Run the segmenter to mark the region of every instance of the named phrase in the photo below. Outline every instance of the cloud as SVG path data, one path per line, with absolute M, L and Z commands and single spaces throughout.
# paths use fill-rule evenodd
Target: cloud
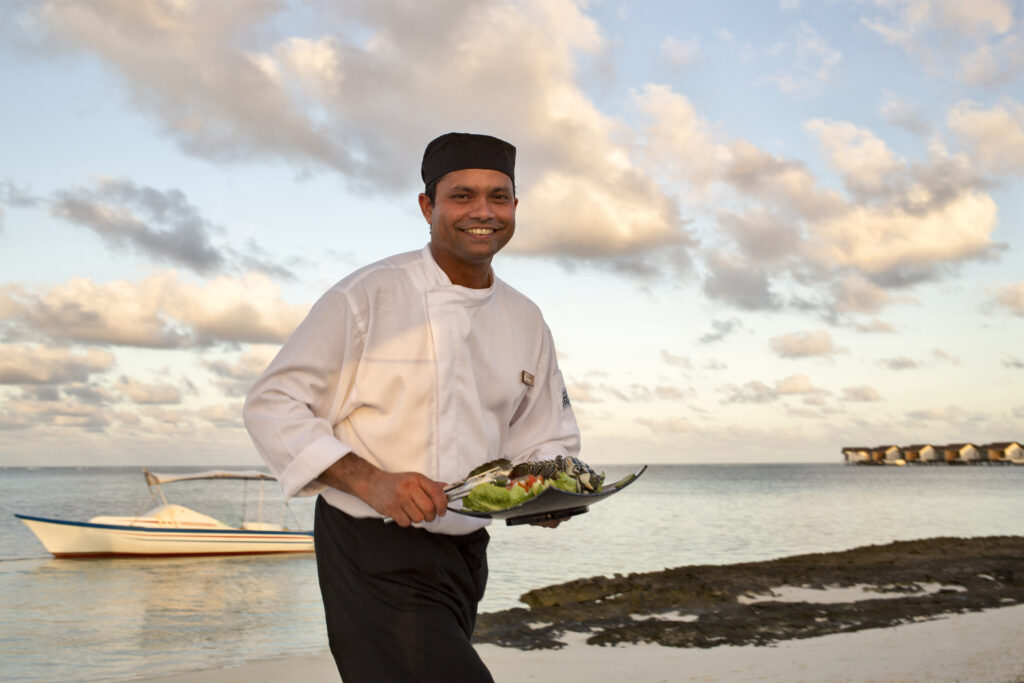
M 244 396 L 267 367 L 277 351 L 279 347 L 268 345 L 252 345 L 232 360 L 204 360 L 204 365 L 217 376 L 218 385 L 227 396 Z M 579 400 L 573 393 L 573 401 Z
M 0 430 L 31 430 L 38 435 L 42 431 L 65 435 L 69 431 L 103 432 L 110 425 L 112 413 L 107 400 L 96 400 L 96 396 L 88 396 L 82 401 L 82 392 L 68 392 L 65 386 L 63 392 L 54 387 L 43 387 L 22 387 L 21 394 L 0 405 Z M 73 383 L 73 388 L 81 388 L 80 383 Z
M 687 357 L 676 355 L 662 348 L 660 355 L 663 361 L 668 364 L 676 367 L 680 367 L 686 369 L 690 369 L 692 366 L 690 359 Z
M 894 299 L 885 289 L 854 273 L 850 273 L 834 284 L 832 288 L 836 310 L 840 312 L 874 313 L 880 310 Z
M 78 352 L 65 348 L 51 348 L 35 345 L 30 346 L 7 344 L 0 344 L 0 384 L 63 384 L 71 382 L 87 382 L 91 375 L 105 372 L 114 366 L 116 358 L 110 353 L 96 348 Z
M 779 308 L 781 303 L 771 288 L 768 274 L 764 269 L 721 252 L 711 252 L 706 259 L 709 274 L 705 280 L 703 290 L 708 297 L 724 301 L 744 310 L 762 310 Z
M 744 326 L 738 318 L 731 318 L 724 320 L 713 320 L 711 324 L 714 331 L 703 334 L 698 340 L 701 343 L 706 344 L 718 342 Z
M 121 376 L 116 384 L 116 388 L 131 399 L 135 404 L 179 404 L 182 398 L 180 389 L 167 383 L 157 384 L 147 384 L 126 376 Z
M 827 265 L 854 267 L 880 285 L 899 286 L 935 277 L 937 270 L 948 264 L 991 256 L 995 248 L 990 238 L 997 224 L 997 206 L 990 196 L 975 192 L 967 192 L 940 208 L 922 214 L 899 207 L 882 207 L 854 206 L 842 215 L 826 218 L 816 225 L 814 238 L 807 246 L 809 254 Z
M 1018 36 L 1011 32 L 1015 29 L 1014 5 L 1006 0 L 951 0 L 939 2 L 876 3 L 876 9 L 882 12 L 882 16 L 864 17 L 861 22 L 875 32 L 885 41 L 898 47 L 919 61 L 935 74 L 956 74 L 961 81 L 973 86 L 994 87 L 1006 85 L 1017 78 L 1024 69 L 1024 45 Z
M 1015 284 L 997 288 L 996 293 L 995 301 L 1017 316 L 1024 316 L 1024 280 Z
M 805 22 L 802 22 L 792 30 L 790 42 L 778 46 L 772 52 L 776 54 L 792 53 L 793 62 L 790 68 L 770 76 L 766 76 L 762 80 L 773 83 L 783 92 L 791 93 L 812 91 L 831 81 L 834 70 L 842 58 L 842 54 L 827 44 L 813 28 Z
M 722 403 L 752 403 L 756 404 L 773 402 L 784 396 L 800 395 L 807 396 L 828 393 L 823 389 L 815 386 L 807 376 L 799 374 L 777 380 L 774 386 L 770 386 L 758 380 L 748 382 L 741 386 L 731 385 L 726 385 L 724 389 L 726 396 Z
M 660 57 L 673 68 L 680 69 L 700 63 L 702 58 L 699 40 L 695 37 L 682 41 L 670 36 L 661 43 L 659 50 Z
M 643 149 L 647 162 L 667 177 L 701 188 L 719 179 L 730 160 L 732 155 L 727 146 L 717 142 L 712 127 L 697 111 L 693 104 L 684 96 L 673 91 L 668 85 L 648 84 L 641 90 L 632 92 L 632 100 L 637 109 L 648 118 L 648 123 L 643 130 Z
M 817 394 L 824 393 L 825 390 L 814 386 L 808 377 L 802 374 L 798 374 L 779 380 L 776 384 L 775 389 L 775 393 L 780 396 L 787 395 L 796 395 Z
M 958 102 L 949 113 L 947 120 L 949 127 L 968 148 L 973 158 L 992 174 L 1024 174 L 1024 105 L 1007 99 L 1002 105 L 986 109 L 975 103 L 967 101 Z
M 817 135 L 825 148 L 830 165 L 841 174 L 847 189 L 856 197 L 869 199 L 889 194 L 889 179 L 904 169 L 906 163 L 897 157 L 882 140 L 869 131 L 844 121 L 831 121 L 820 119 L 813 119 L 803 124 L 807 130 Z
M 210 243 L 211 226 L 178 190 L 160 191 L 122 180 L 102 179 L 93 190 L 81 187 L 57 192 L 51 205 L 54 215 L 91 229 L 114 248 L 134 250 L 168 263 L 185 266 L 202 274 L 218 271 L 223 265 L 224 258 Z
M 770 262 L 783 260 L 794 256 L 798 251 L 802 237 L 799 225 L 794 221 L 785 219 L 762 208 L 752 210 L 745 214 L 723 211 L 718 214 L 718 222 L 733 238 L 746 258 L 754 262 Z
M 880 112 L 885 119 L 891 123 L 901 127 L 922 137 L 928 137 L 932 131 L 932 127 L 923 108 L 891 92 L 886 92 Z
M 873 402 L 882 400 L 882 398 L 876 389 L 870 386 L 865 385 L 861 386 L 851 386 L 842 388 L 842 400 L 849 402 Z
M 919 421 L 940 422 L 955 424 L 960 424 L 983 421 L 987 418 L 979 413 L 973 413 L 960 406 L 954 405 L 950 405 L 945 407 L 936 407 L 925 409 L 909 411 L 906 414 L 910 419 Z
M 894 358 L 883 359 L 879 361 L 882 365 L 892 370 L 918 369 L 920 365 L 917 361 L 905 356 L 892 357 Z
M 1024 360 L 1012 354 L 1004 352 L 1003 354 L 1002 363 L 1003 367 L 1014 369 L 1024 369 Z
M 412 11 L 405 4 L 368 2 L 316 5 L 309 9 L 316 36 L 281 35 L 288 23 L 277 18 L 278 5 L 266 2 L 166 3 L 126 1 L 103 3 L 70 0 L 27 5 L 22 20 L 55 45 L 93 55 L 120 79 L 136 107 L 154 120 L 188 153 L 220 163 L 278 159 L 308 170 L 329 169 L 365 192 L 391 193 L 415 187 L 422 148 L 432 137 L 450 130 L 486 131 L 511 140 L 519 149 L 520 229 L 510 250 L 555 258 L 571 257 L 629 272 L 651 271 L 650 251 L 669 252 L 669 266 L 685 269 L 691 241 L 676 205 L 632 156 L 627 129 L 598 110 L 576 82 L 576 57 L 581 53 L 598 56 L 608 48 L 596 22 L 569 0 L 479 3 L 467 0 L 448 2 L 444 12 Z
M 830 334 L 825 329 L 806 332 L 793 333 L 775 337 L 769 340 L 769 345 L 779 356 L 787 358 L 795 358 L 819 356 L 830 356 L 843 351 L 836 346 Z
M 164 271 L 139 282 L 118 281 L 102 284 L 87 278 L 73 278 L 66 283 L 40 291 L 13 285 L 0 289 L 0 323 L 13 335 L 27 337 L 39 334 L 56 341 L 161 348 L 203 347 L 218 343 L 280 343 L 294 330 L 306 312 L 306 307 L 288 305 L 280 300 L 280 289 L 261 274 L 251 273 L 242 278 L 218 277 L 202 285 L 182 282 L 176 273 Z
M 874 319 L 866 323 L 858 324 L 856 329 L 860 332 L 869 333 L 891 333 L 895 331 L 891 325 L 879 319 Z
M 260 247 L 250 240 L 245 251 L 214 246 L 212 236 L 222 234 L 223 230 L 206 220 L 179 189 L 160 190 L 121 179 L 101 178 L 91 187 L 78 187 L 56 191 L 49 200 L 51 212 L 58 217 L 91 230 L 101 237 L 105 243 L 115 250 L 130 251 L 147 256 L 157 262 L 185 267 L 199 274 L 208 274 L 225 271 L 256 270 L 287 279 L 292 277 L 292 273 L 282 266 L 271 263 Z
M 758 380 L 748 382 L 741 386 L 731 385 L 725 386 L 726 398 L 721 402 L 726 403 L 752 403 L 756 404 L 772 402 L 778 400 L 778 395 L 770 386 Z

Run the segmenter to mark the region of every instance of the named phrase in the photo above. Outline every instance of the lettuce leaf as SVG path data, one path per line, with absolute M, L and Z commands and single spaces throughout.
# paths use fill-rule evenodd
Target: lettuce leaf
M 463 507 L 479 512 L 491 512 L 508 508 L 521 503 L 539 493 L 540 484 L 536 485 L 528 492 L 520 486 L 514 486 L 510 489 L 490 483 L 476 485 L 463 500 Z

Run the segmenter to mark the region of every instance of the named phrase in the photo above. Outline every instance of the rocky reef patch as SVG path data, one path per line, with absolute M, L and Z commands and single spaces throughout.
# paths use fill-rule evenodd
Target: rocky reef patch
M 580 579 L 527 592 L 520 599 L 528 606 L 479 615 L 473 641 L 523 649 L 560 648 L 566 632 L 586 633 L 588 644 L 651 643 L 675 647 L 712 647 L 718 645 L 769 645 L 783 640 L 886 627 L 959 613 L 1024 603 L 1024 536 L 936 538 L 862 547 L 840 552 L 808 554 L 765 561 L 723 565 L 685 566 L 661 571 Z

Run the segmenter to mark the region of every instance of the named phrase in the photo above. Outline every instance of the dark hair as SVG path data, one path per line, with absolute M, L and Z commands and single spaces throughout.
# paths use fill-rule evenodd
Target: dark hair
M 436 203 L 436 189 L 439 179 L 437 179 L 426 185 L 424 192 L 430 200 L 431 204 Z

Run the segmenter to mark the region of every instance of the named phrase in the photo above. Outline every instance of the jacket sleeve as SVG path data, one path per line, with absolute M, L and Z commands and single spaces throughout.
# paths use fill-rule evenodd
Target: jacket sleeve
M 359 318 L 344 292 L 330 289 L 314 306 L 247 395 L 243 415 L 245 424 L 258 452 L 282 486 L 285 496 L 314 495 L 327 487 L 315 479 L 332 464 L 353 449 L 335 437 L 334 426 L 343 419 L 342 409 L 352 389 L 363 346 L 364 336 Z
M 580 449 L 580 434 L 574 414 L 557 361 L 552 335 L 548 327 L 544 323 L 541 347 L 537 362 L 534 383 L 511 420 L 506 455 L 514 463 L 532 460 L 547 460 L 559 455 L 577 456 Z

